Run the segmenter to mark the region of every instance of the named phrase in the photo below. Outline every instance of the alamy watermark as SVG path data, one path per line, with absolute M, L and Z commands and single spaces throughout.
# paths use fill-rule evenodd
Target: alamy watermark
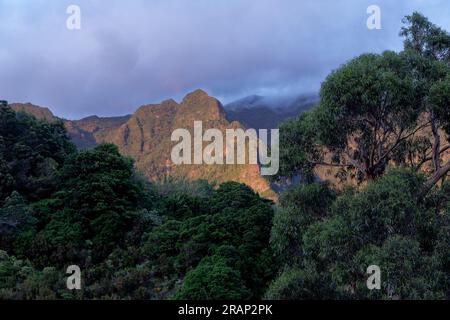
M 66 12 L 69 16 L 66 21 L 66 26 L 68 30 L 80 30 L 81 28 L 81 8 L 77 5 L 69 5 L 66 10 Z
M 194 134 L 193 139 L 190 130 L 180 128 L 172 132 L 171 141 L 178 142 L 172 149 L 171 155 L 171 159 L 174 165 L 189 164 L 223 165 L 246 164 L 261 164 L 261 175 L 265 176 L 276 175 L 279 170 L 279 129 L 270 129 L 270 152 L 268 145 L 268 129 L 259 129 L 258 132 L 254 129 L 226 129 L 225 139 L 221 130 L 212 128 L 203 132 L 203 125 L 202 121 L 194 121 Z M 204 147 L 204 142 L 210 142 L 209 144 Z
M 381 8 L 377 5 L 370 5 L 367 9 L 367 14 L 371 15 L 367 18 L 366 26 L 367 25 L 368 30 L 379 30 L 382 28 L 381 25 Z
M 66 284 L 67 286 L 67 289 L 72 290 L 81 290 L 81 270 L 79 266 L 75 265 L 71 265 L 66 269 L 66 273 L 71 275 L 67 278 Z
M 367 280 L 366 284 L 368 289 L 371 290 L 375 290 L 373 289 L 380 290 L 381 288 L 381 270 L 379 266 L 375 265 L 369 265 L 367 269 L 367 274 L 369 274 L 370 275 Z

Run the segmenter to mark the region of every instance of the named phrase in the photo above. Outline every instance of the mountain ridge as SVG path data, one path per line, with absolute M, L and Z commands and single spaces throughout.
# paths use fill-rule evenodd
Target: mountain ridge
M 69 135 L 78 148 L 91 148 L 102 142 L 116 143 L 122 153 L 134 158 L 136 168 L 151 180 L 159 180 L 169 176 L 174 177 L 183 177 L 190 180 L 199 179 L 205 179 L 214 183 L 233 181 L 244 183 L 263 196 L 275 200 L 277 196 L 266 179 L 260 175 L 258 165 L 247 164 L 241 165 L 174 165 L 170 158 L 172 148 L 174 144 L 171 140 L 171 134 L 175 129 L 184 128 L 193 134 L 193 127 L 194 121 L 202 121 L 204 130 L 215 128 L 224 132 L 228 129 L 245 128 L 239 121 L 227 119 L 227 113 L 220 101 L 210 96 L 204 90 L 195 90 L 184 97 L 180 103 L 172 99 L 165 100 L 158 104 L 141 105 L 133 114 L 119 117 L 105 117 L 91 116 L 78 120 L 70 120 L 60 119 L 52 114 L 50 109 L 30 104 L 22 104 L 16 103 L 9 105 L 15 110 L 29 113 L 37 118 L 49 121 L 63 121 Z

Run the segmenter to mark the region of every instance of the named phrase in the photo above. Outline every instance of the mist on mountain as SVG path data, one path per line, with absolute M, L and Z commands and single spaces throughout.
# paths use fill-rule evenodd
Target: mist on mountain
M 229 121 L 238 121 L 248 128 L 261 129 L 271 129 L 278 128 L 279 124 L 284 121 L 296 117 L 301 113 L 308 110 L 318 103 L 319 99 L 318 94 L 311 93 L 307 94 L 284 96 L 267 96 L 253 95 L 237 100 L 225 105 L 224 107 Z

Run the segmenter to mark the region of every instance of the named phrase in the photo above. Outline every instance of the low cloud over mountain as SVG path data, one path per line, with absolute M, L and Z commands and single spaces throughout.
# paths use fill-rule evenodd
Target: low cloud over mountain
M 253 93 L 265 96 L 317 92 L 326 75 L 345 61 L 361 53 L 400 49 L 402 44 L 398 34 L 403 16 L 417 10 L 430 17 L 435 23 L 444 25 L 450 9 L 449 1 L 380 0 L 375 3 L 381 7 L 382 30 L 367 30 L 367 7 L 374 2 L 368 0 L 356 1 L 241 0 L 189 1 L 178 0 L 160 1 L 135 0 L 126 2 L 121 0 L 103 1 L 76 0 L 81 9 L 81 30 L 69 31 L 66 27 L 66 9 L 74 1 L 64 0 L 40 0 L 28 1 L 2 0 L 0 4 L 0 37 L 2 41 L 0 52 L 0 85 L 2 98 L 12 101 L 32 102 L 50 107 L 57 116 L 73 119 L 90 115 L 111 116 L 131 113 L 136 105 L 161 101 L 170 97 L 180 101 L 185 94 L 196 88 L 203 88 L 225 103 Z

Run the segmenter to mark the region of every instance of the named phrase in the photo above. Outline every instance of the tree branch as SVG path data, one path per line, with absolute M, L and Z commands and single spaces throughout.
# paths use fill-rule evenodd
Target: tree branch
M 430 119 L 432 131 L 434 138 L 434 142 L 432 152 L 433 164 L 436 172 L 437 171 L 438 171 L 441 166 L 440 163 L 440 151 L 441 139 L 436 123 L 436 119 L 433 113 L 430 114 Z
M 387 157 L 402 141 L 406 140 L 412 136 L 413 136 L 419 131 L 425 128 L 430 125 L 430 121 L 428 121 L 428 122 L 418 127 L 414 130 L 408 134 L 402 137 L 401 135 L 403 134 L 404 130 L 405 129 L 401 129 L 394 144 L 391 146 L 379 160 L 378 163 L 379 163 Z
M 419 195 L 419 199 L 423 199 L 430 191 L 439 180 L 445 176 L 450 172 L 450 159 L 446 164 L 439 168 L 425 183 Z
M 312 165 L 318 165 L 334 167 L 353 167 L 353 165 L 349 164 L 341 164 L 335 163 L 319 162 L 311 162 Z
M 420 169 L 426 162 L 433 160 L 433 156 L 431 155 L 425 155 L 427 156 L 423 158 L 421 162 L 418 163 L 415 167 L 416 170 Z M 450 149 L 450 145 L 448 145 L 444 147 L 439 151 L 439 155 L 440 155 L 444 152 Z

